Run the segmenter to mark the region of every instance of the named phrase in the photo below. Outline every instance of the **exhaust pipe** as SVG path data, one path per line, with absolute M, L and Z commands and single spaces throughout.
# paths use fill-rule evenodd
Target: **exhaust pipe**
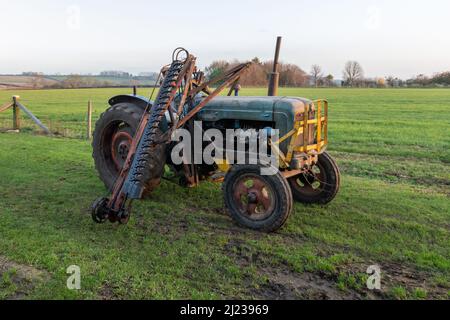
M 280 35 L 277 39 L 275 54 L 275 56 L 273 66 L 273 71 L 270 75 L 269 85 L 268 92 L 268 96 L 277 96 L 278 94 L 279 80 L 280 75 L 279 72 L 279 57 L 281 45 L 282 38 Z

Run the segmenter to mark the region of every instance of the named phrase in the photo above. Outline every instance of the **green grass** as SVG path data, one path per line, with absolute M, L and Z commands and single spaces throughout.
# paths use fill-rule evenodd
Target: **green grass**
M 220 185 L 206 183 L 195 189 L 185 189 L 164 182 L 148 201 L 136 202 L 132 219 L 127 226 L 92 224 L 87 211 L 93 199 L 106 193 L 94 170 L 89 142 L 76 139 L 51 138 L 26 134 L 0 134 L 0 255 L 20 265 L 32 266 L 49 274 L 48 278 L 35 281 L 27 287 L 26 298 L 147 298 L 151 299 L 206 298 L 256 298 L 277 297 L 278 292 L 296 292 L 299 298 L 317 297 L 304 293 L 324 290 L 317 283 L 323 281 L 343 297 L 403 299 L 449 299 L 450 286 L 450 90 L 281 89 L 281 95 L 327 98 L 330 102 L 330 151 L 339 163 L 343 176 L 341 193 L 328 207 L 295 205 L 295 212 L 284 229 L 274 234 L 261 234 L 236 227 L 224 211 Z M 108 98 L 115 94 L 130 92 L 122 89 L 95 89 L 89 90 L 26 91 L 20 92 L 0 91 L 0 105 L 14 93 L 21 95 L 25 105 L 44 121 L 83 136 L 87 100 L 94 100 L 96 118 L 105 109 Z M 3 271 L 0 264 L 0 298 L 15 297 L 20 283 L 15 283 L 13 270 Z M 382 272 L 382 292 L 371 292 L 366 289 L 366 268 L 374 264 L 380 265 Z M 73 264 L 81 266 L 82 291 L 66 290 L 66 268 Z M 265 89 L 247 89 L 242 94 L 265 95 Z M 0 113 L 0 122 L 6 124 L 12 116 Z

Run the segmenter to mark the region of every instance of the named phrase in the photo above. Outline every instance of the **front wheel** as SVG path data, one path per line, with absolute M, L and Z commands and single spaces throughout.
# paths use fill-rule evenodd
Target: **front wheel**
M 336 196 L 340 187 L 340 174 L 339 169 L 336 163 L 329 154 L 325 152 L 319 156 L 318 163 L 306 172 L 289 179 L 289 183 L 291 187 L 294 199 L 299 202 L 306 204 L 320 204 L 324 205 L 330 203 Z
M 256 165 L 234 165 L 226 175 L 223 187 L 225 205 L 233 219 L 240 225 L 255 230 L 266 232 L 273 232 L 281 228 L 287 220 L 293 209 L 293 201 L 292 194 L 287 181 L 279 171 L 276 175 L 266 176 L 261 176 L 261 167 Z

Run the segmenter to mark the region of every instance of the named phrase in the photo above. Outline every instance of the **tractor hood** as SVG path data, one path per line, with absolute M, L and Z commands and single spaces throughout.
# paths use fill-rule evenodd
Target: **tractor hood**
M 280 137 L 282 137 L 294 129 L 295 120 L 297 115 L 303 114 L 312 101 L 307 99 L 294 97 L 217 97 L 207 104 L 196 116 L 196 120 L 204 121 L 235 120 L 241 120 L 260 121 L 267 122 L 269 126 L 279 130 Z M 288 141 L 284 141 L 280 146 L 285 153 L 288 146 Z M 204 98 L 199 98 L 199 102 Z
M 208 121 L 215 121 L 227 119 L 246 120 L 274 122 L 278 123 L 283 122 L 290 123 L 290 127 L 294 124 L 295 115 L 303 113 L 306 106 L 312 102 L 304 98 L 286 97 L 217 97 L 207 104 L 197 116 L 197 120 Z

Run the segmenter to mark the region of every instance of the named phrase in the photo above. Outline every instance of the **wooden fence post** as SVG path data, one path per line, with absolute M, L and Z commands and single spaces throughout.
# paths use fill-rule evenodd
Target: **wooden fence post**
M 17 102 L 21 98 L 18 96 L 13 96 L 13 130 L 15 130 L 19 131 L 21 126 L 20 119 L 20 109 Z
M 87 138 L 89 141 L 92 137 L 92 102 L 90 99 L 88 102 L 87 123 Z

